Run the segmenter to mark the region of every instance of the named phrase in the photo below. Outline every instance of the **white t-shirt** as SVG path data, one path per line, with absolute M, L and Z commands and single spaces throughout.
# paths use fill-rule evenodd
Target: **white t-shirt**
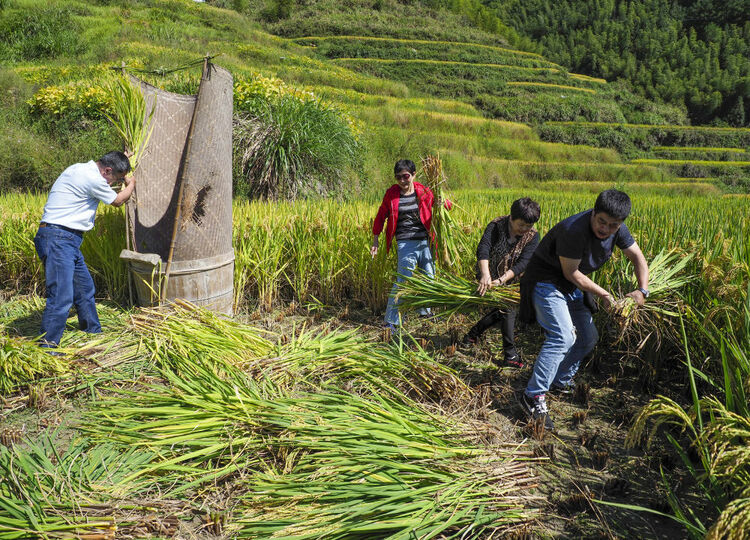
M 60 225 L 80 231 L 87 231 L 93 228 L 96 211 L 100 201 L 110 205 L 117 196 L 100 172 L 97 163 L 93 160 L 86 163 L 79 163 L 69 166 L 58 178 L 53 185 L 44 208 L 42 222 Z

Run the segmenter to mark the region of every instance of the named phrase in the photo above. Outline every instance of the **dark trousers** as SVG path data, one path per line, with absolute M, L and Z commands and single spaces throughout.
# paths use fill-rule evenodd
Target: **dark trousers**
M 506 310 L 493 309 L 483 317 L 471 328 L 467 334 L 467 338 L 475 339 L 481 336 L 486 330 L 495 325 L 499 324 L 502 335 L 504 357 L 511 356 L 517 354 L 515 346 L 515 337 L 514 333 L 515 327 L 515 322 L 518 310 L 514 308 Z
M 53 226 L 47 226 L 39 229 L 34 239 L 36 250 L 45 268 L 45 280 L 47 299 L 42 318 L 41 331 L 44 335 L 42 345 L 56 347 L 61 339 L 71 307 L 75 305 L 81 331 L 95 333 L 101 332 L 101 325 L 96 311 L 94 283 L 80 251 L 82 240 L 82 234 L 78 234 Z

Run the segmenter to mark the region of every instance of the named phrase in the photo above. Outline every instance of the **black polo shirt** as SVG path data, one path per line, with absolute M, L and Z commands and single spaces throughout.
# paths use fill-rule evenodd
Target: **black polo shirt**
M 608 261 L 615 246 L 621 249 L 626 249 L 636 243 L 624 222 L 616 233 L 602 240 L 596 237 L 590 225 L 593 208 L 569 217 L 556 224 L 542 239 L 527 268 L 524 278 L 538 282 L 552 282 L 561 292 L 570 293 L 576 289 L 575 285 L 564 277 L 559 257 L 582 260 L 578 268 L 585 275 L 592 273 Z

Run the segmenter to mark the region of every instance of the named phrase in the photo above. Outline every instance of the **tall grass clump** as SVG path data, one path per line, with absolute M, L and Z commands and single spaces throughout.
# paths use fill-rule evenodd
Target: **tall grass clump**
M 239 195 L 262 199 L 294 199 L 305 196 L 349 193 L 360 163 L 360 146 L 350 126 L 342 115 L 334 108 L 314 99 L 302 99 L 292 96 L 283 96 L 260 105 L 253 114 L 246 113 L 236 116 L 234 122 L 234 148 L 235 192 Z
M 72 8 L 54 6 L 25 8 L 6 7 L 0 2 L 0 62 L 16 62 L 58 57 L 65 55 L 74 55 L 82 51 L 83 45 L 81 38 L 81 27 L 74 18 Z

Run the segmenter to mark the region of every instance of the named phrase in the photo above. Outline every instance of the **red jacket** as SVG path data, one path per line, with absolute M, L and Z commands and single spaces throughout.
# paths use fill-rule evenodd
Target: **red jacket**
M 400 188 L 398 184 L 394 184 L 386 191 L 382 202 L 373 223 L 373 235 L 377 236 L 382 232 L 384 224 L 387 218 L 386 240 L 387 252 L 391 249 L 392 240 L 395 234 L 398 218 L 398 210 L 400 195 Z M 433 194 L 430 189 L 415 181 L 414 185 L 419 207 L 419 213 L 420 219 L 428 233 L 432 243 L 434 243 L 434 236 L 431 229 L 432 213 L 432 209 L 434 198 Z M 447 199 L 444 206 L 449 209 L 453 206 Z

